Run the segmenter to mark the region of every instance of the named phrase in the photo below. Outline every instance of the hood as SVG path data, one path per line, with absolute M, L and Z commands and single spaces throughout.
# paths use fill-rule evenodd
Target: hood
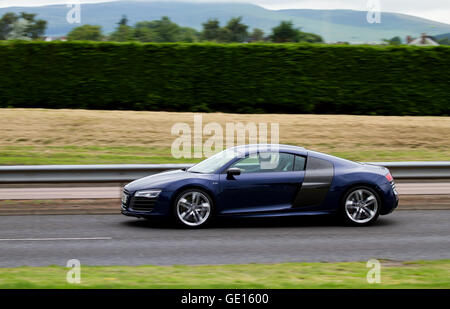
M 124 188 L 125 189 L 130 192 L 133 192 L 137 190 L 152 189 L 164 189 L 168 185 L 174 183 L 175 181 L 179 181 L 190 178 L 198 178 L 200 174 L 189 173 L 189 172 L 179 169 L 181 170 L 174 170 L 163 172 L 153 175 L 138 179 L 126 185 Z
M 153 175 L 138 179 L 128 184 L 124 187 L 127 191 L 132 192 L 139 190 L 154 188 L 157 189 L 162 189 L 168 184 L 174 181 L 189 178 L 193 175 L 183 170 L 173 170 L 171 171 L 163 172 Z

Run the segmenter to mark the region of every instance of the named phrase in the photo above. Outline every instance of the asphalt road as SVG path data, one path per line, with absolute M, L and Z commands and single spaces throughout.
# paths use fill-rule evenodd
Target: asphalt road
M 87 198 L 92 199 L 119 198 L 122 192 L 122 188 L 118 186 L 91 186 L 89 187 L 83 186 L 77 187 L 42 187 L 0 188 L 0 200 L 9 200 L 42 199 L 83 199 Z M 400 195 L 423 195 L 450 194 L 450 182 L 446 182 L 438 183 L 434 182 L 432 183 L 397 183 L 396 187 Z
M 275 221 L 246 220 L 219 222 L 209 229 L 195 230 L 176 229 L 166 224 L 159 224 L 117 215 L 93 215 L 13 216 L 0 216 L 0 267 L 51 265 L 65 265 L 69 259 L 79 259 L 84 265 L 130 265 L 153 264 L 161 265 L 180 264 L 218 264 L 259 262 L 264 263 L 299 261 L 366 261 L 371 258 L 379 258 L 397 260 L 450 259 L 450 211 L 436 211 L 398 211 L 388 216 L 381 217 L 377 225 L 370 227 L 346 227 L 335 225 L 327 219 L 319 218 L 306 218 Z

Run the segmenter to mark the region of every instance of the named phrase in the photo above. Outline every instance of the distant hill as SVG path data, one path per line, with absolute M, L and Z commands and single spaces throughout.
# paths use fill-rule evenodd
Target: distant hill
M 446 34 L 435 35 L 434 37 L 439 40 L 447 38 L 450 39 L 450 33 L 444 33 Z
M 257 27 L 262 29 L 267 33 L 282 20 L 292 20 L 297 27 L 301 27 L 303 31 L 320 34 L 327 42 L 340 41 L 345 41 L 357 43 L 380 41 L 384 38 L 399 36 L 403 39 L 408 35 L 417 36 L 423 33 L 434 35 L 450 32 L 450 25 L 408 15 L 393 13 L 382 13 L 380 24 L 369 24 L 366 20 L 367 13 L 363 11 L 343 10 L 311 10 L 303 9 L 281 10 L 269 10 L 252 4 L 234 3 L 198 3 L 176 2 L 130 1 L 113 2 L 92 4 L 81 4 L 81 18 L 82 24 L 91 24 L 100 25 L 106 33 L 113 31 L 122 15 L 126 14 L 132 25 L 137 21 L 158 19 L 162 16 L 169 16 L 175 23 L 201 30 L 201 24 L 209 18 L 218 18 L 223 24 L 233 16 L 243 16 L 243 21 L 252 28 Z M 47 35 L 65 35 L 74 27 L 80 24 L 67 24 L 66 15 L 69 10 L 66 5 L 51 5 L 53 6 L 19 8 L 19 7 L 0 9 L 0 13 L 25 11 L 38 14 L 39 18 L 49 21 Z

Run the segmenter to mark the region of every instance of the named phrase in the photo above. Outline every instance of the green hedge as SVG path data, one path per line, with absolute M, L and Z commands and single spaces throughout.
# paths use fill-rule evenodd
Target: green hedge
M 0 107 L 82 108 L 89 109 L 115 109 L 260 113 L 313 113 L 352 114 L 415 115 L 450 115 L 450 47 L 405 47 L 341 46 L 290 44 L 151 44 L 129 43 L 61 42 L 52 43 L 38 42 L 26 43 L 0 43 Z

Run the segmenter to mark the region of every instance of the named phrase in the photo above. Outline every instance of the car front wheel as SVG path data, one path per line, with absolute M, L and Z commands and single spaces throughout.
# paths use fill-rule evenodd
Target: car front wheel
M 207 193 L 197 189 L 188 189 L 179 194 L 176 199 L 174 205 L 175 216 L 177 223 L 182 226 L 192 228 L 197 228 L 205 226 L 210 220 L 212 216 L 213 208 L 213 204 L 211 199 Z
M 360 187 L 352 188 L 345 196 L 343 203 L 342 215 L 345 223 L 358 226 L 362 226 L 369 225 L 375 222 L 378 218 L 381 205 L 379 197 L 377 193 L 371 188 L 362 186 Z

